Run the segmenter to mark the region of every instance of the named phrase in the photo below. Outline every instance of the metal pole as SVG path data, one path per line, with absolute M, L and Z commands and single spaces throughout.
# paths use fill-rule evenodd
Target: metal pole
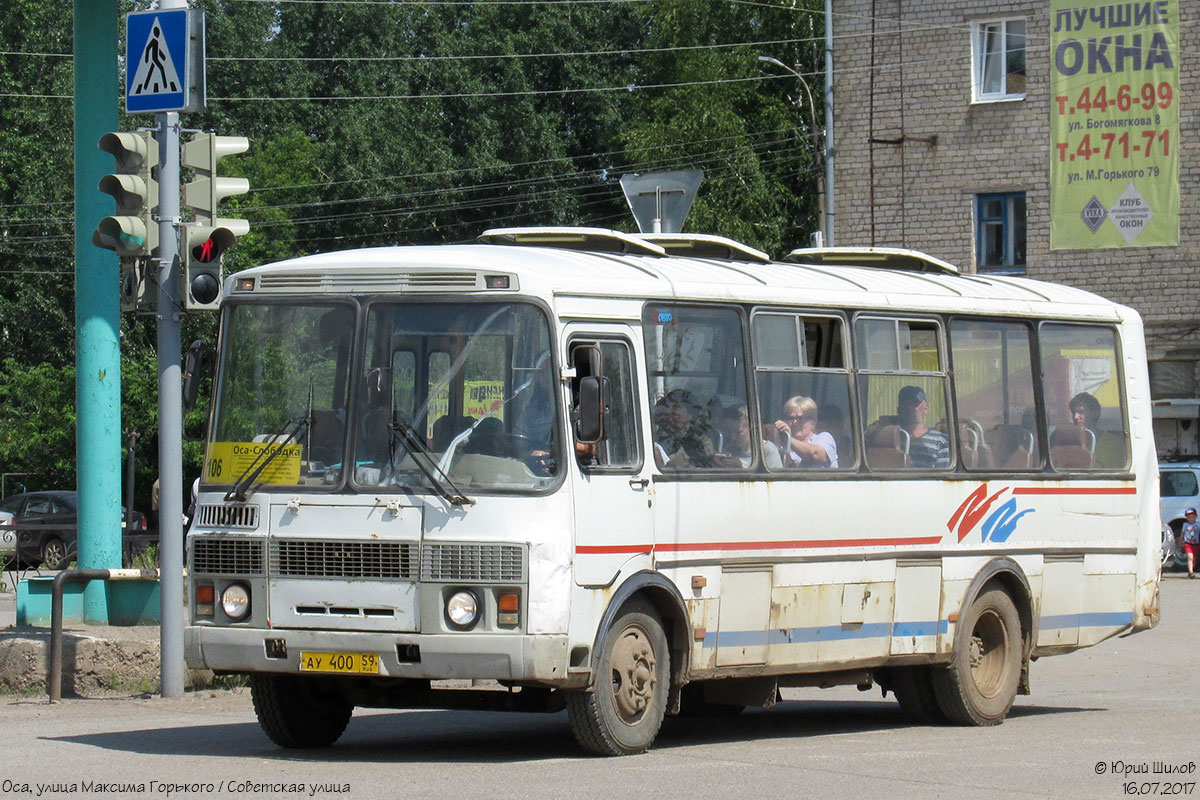
M 126 534 L 131 534 L 134 529 L 133 509 L 135 481 L 135 451 L 139 433 L 132 430 L 127 433 L 127 452 L 125 484 L 125 526 L 124 530 Z M 124 541 L 122 549 L 124 554 Z
M 833 0 L 825 0 L 824 8 L 825 14 L 825 28 L 824 32 L 825 44 L 825 173 L 826 197 L 825 207 L 826 221 L 824 226 L 826 234 L 825 246 L 830 247 L 835 246 L 835 208 L 834 161 L 835 157 L 834 138 L 834 94 L 833 21 L 832 12 Z
M 96 147 L 101 135 L 116 128 L 118 103 L 117 42 L 117 0 L 74 0 L 74 157 L 75 237 L 76 435 L 78 507 L 78 563 L 81 568 L 106 568 L 120 565 L 120 479 L 121 475 L 120 372 L 118 262 L 116 255 L 94 246 L 90 238 L 102 218 L 114 212 L 111 200 L 96 188 L 111 162 Z M 84 620 L 95 623 L 107 623 L 107 596 L 104 584 L 89 586 L 84 595 Z
M 69 582 L 105 580 L 158 579 L 159 570 L 105 569 L 64 569 L 57 574 L 52 583 L 51 636 L 47 684 L 49 702 L 54 703 L 61 699 L 62 663 L 63 597 L 65 585 Z
M 824 164 L 825 156 L 822 150 L 820 135 L 820 131 L 816 123 L 815 105 L 809 84 L 802 73 L 771 56 L 759 55 L 757 61 L 771 64 L 783 69 L 797 78 L 803 88 L 808 99 L 810 122 L 810 132 L 813 139 L 813 158 L 817 169 L 819 229 L 821 232 L 822 246 L 827 246 L 826 185 L 824 174 Z
M 183 596 L 182 485 L 181 306 L 179 299 L 178 221 L 180 208 L 179 118 L 177 113 L 157 113 L 159 132 L 159 271 L 157 348 L 158 352 L 160 515 L 159 553 L 161 570 L 161 610 L 160 639 L 161 692 L 164 697 L 182 696 L 184 677 L 182 600 Z

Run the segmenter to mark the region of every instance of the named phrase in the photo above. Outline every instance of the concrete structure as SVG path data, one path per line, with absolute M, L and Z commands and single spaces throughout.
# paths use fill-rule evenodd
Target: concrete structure
M 1183 1 L 1170 4 L 1178 9 L 1179 129 L 1180 245 L 1086 250 L 1051 250 L 1050 231 L 1051 88 L 1053 11 L 1048 0 L 836 0 L 834 13 L 835 53 L 836 238 L 839 245 L 903 246 L 919 249 L 973 271 L 982 271 L 978 238 L 981 194 L 1024 194 L 1025 222 L 1024 263 L 1005 270 L 1083 288 L 1136 308 L 1145 317 L 1154 398 L 1193 398 L 1197 396 L 1197 363 L 1200 359 L 1200 234 L 1200 150 L 1190 144 L 1200 107 L 1195 88 L 1200 80 L 1200 6 Z M 980 102 L 973 87 L 973 33 L 983 21 L 1024 19 L 1025 68 L 1010 86 L 1010 97 Z M 1161 453 L 1195 446 L 1195 414 L 1182 421 L 1164 419 L 1155 427 Z M 1079 7 L 1107 5 L 1080 0 Z

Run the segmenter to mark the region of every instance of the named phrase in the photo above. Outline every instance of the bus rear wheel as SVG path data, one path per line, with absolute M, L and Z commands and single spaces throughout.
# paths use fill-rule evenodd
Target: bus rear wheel
M 648 749 L 656 737 L 663 722 L 670 685 L 669 652 L 665 633 L 657 614 L 645 604 L 636 603 L 624 608 L 605 635 L 592 689 L 567 693 L 566 704 L 573 734 L 584 748 L 595 754 L 609 756 L 638 754 Z
M 251 674 L 250 681 L 252 702 L 260 725 L 269 738 L 279 746 L 287 748 L 315 748 L 329 746 L 338 739 L 346 727 L 353 712 L 353 705 L 346 701 L 329 682 L 295 675 L 265 674 Z
M 890 672 L 890 686 L 904 714 L 915 723 L 927 725 L 943 724 L 947 721 L 937 701 L 930 667 L 918 665 L 892 668 Z
M 932 671 L 933 685 L 939 706 L 949 722 L 962 725 L 982 726 L 1000 724 L 1007 715 L 1015 699 L 1020 676 L 1022 654 L 1020 617 L 1012 600 L 1003 589 L 994 588 L 984 592 L 974 600 L 959 622 L 950 666 Z

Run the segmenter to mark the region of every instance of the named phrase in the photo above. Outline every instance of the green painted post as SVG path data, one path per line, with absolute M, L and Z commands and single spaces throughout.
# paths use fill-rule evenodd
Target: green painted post
M 112 170 L 111 159 L 97 148 L 99 137 L 116 129 L 118 121 L 117 0 L 74 0 L 74 159 L 76 295 L 76 392 L 77 418 L 78 568 L 104 569 L 121 567 L 121 444 L 118 257 L 93 245 L 91 236 L 102 218 L 113 213 L 112 200 L 97 189 L 101 177 Z M 106 582 L 93 580 L 84 594 L 84 621 L 101 624 L 108 622 Z

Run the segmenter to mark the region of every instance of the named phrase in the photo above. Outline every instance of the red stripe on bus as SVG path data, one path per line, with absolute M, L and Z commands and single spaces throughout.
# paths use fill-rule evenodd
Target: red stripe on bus
M 790 549 L 914 545 L 921 544 L 939 544 L 942 540 L 941 536 L 900 539 L 874 539 L 746 542 L 718 542 L 662 543 L 654 546 L 646 545 L 615 545 L 611 546 L 587 545 L 578 546 L 575 551 L 580 554 L 647 553 L 652 550 L 660 552 L 718 551 Z
M 576 553 L 581 554 L 615 554 L 630 553 L 628 554 L 650 553 L 654 548 L 650 545 L 624 545 L 602 546 L 585 546 L 576 546 Z
M 1137 493 L 1136 487 L 1080 487 L 1058 488 L 1032 487 L 1019 487 L 1012 490 L 1014 495 L 1133 495 Z

